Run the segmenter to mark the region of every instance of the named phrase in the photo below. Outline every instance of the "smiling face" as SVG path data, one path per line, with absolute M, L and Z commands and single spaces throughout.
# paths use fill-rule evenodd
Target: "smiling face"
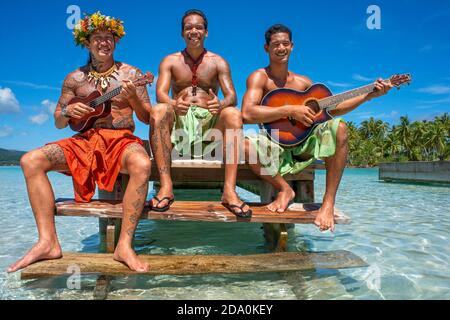
M 202 17 L 196 14 L 192 14 L 183 19 L 184 24 L 182 32 L 182 36 L 186 43 L 186 48 L 203 48 L 205 39 L 209 33 L 205 28 L 205 22 Z
M 100 61 L 105 61 L 111 58 L 113 54 L 115 47 L 115 40 L 113 35 L 111 32 L 104 30 L 98 30 L 93 32 L 88 41 L 86 46 L 94 58 Z
M 288 33 L 283 32 L 279 32 L 272 35 L 269 44 L 265 44 L 265 49 L 269 56 L 271 62 L 280 63 L 288 63 L 290 54 L 291 54 L 293 47 L 293 43 L 290 39 Z

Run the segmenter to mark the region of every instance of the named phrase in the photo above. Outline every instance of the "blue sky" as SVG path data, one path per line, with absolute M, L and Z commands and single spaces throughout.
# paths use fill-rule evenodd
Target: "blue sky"
M 388 77 L 394 73 L 413 73 L 413 85 L 366 104 L 344 117 L 358 123 L 372 116 L 395 124 L 401 115 L 407 114 L 412 120 L 431 119 L 437 115 L 450 110 L 450 1 L 435 0 L 423 1 L 404 0 L 392 1 L 320 1 L 320 5 L 314 1 L 288 0 L 280 2 L 233 0 L 224 1 L 190 0 L 178 1 L 101 1 L 97 0 L 47 1 L 18 1 L 1 2 L 0 37 L 2 41 L 0 83 L 0 148 L 29 150 L 73 134 L 70 129 L 57 130 L 54 126 L 51 111 L 59 97 L 61 84 L 66 74 L 85 63 L 88 52 L 74 45 L 71 31 L 66 27 L 68 5 L 78 5 L 83 13 L 100 10 L 104 13 L 124 20 L 127 34 L 119 44 L 114 58 L 157 74 L 159 62 L 165 55 L 185 48 L 180 33 L 180 19 L 184 11 L 193 7 L 202 9 L 209 18 L 209 36 L 205 47 L 227 59 L 230 64 L 240 103 L 244 93 L 246 77 L 254 70 L 267 65 L 268 60 L 263 48 L 265 30 L 273 23 L 284 23 L 293 30 L 295 47 L 289 64 L 292 71 L 309 76 L 313 81 L 325 83 L 336 93 L 367 84 L 377 77 Z M 381 8 L 381 30 L 368 30 L 366 23 L 370 15 L 365 11 L 373 3 Z M 148 127 L 138 122 L 136 135 L 148 139 Z M 154 87 L 150 93 L 154 101 Z

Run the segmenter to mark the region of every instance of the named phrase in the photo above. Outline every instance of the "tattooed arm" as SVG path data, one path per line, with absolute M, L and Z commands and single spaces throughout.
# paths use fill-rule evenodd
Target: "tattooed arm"
M 60 97 L 54 113 L 55 125 L 58 129 L 62 129 L 67 127 L 70 117 L 63 116 L 61 113 L 62 107 L 66 107 L 70 100 L 75 97 L 75 90 L 76 86 L 75 81 L 72 74 L 69 74 L 65 79 L 63 85 L 61 95 Z
M 218 77 L 220 85 L 224 98 L 221 102 L 222 109 L 229 106 L 236 106 L 237 102 L 237 98 L 236 93 L 233 82 L 231 76 L 231 71 L 228 63 L 222 58 L 218 56 L 217 61 Z

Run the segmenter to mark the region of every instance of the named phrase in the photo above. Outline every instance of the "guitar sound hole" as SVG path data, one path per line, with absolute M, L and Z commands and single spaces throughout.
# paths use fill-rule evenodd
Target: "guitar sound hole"
M 310 100 L 308 101 L 307 101 L 305 105 L 309 107 L 316 113 L 320 112 L 320 108 L 318 102 L 315 100 Z

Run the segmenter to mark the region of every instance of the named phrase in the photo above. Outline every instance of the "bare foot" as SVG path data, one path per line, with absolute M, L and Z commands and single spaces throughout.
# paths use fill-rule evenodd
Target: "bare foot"
M 239 197 L 235 191 L 234 190 L 229 192 L 225 191 L 224 192 L 221 200 L 224 204 L 239 206 L 237 207 L 233 207 L 229 208 L 234 214 L 239 215 L 243 213 L 247 212 L 251 209 L 250 208 L 246 203 L 242 208 L 238 208 L 244 204 L 244 203 Z
M 170 187 L 161 187 L 156 196 L 158 199 L 162 199 L 166 197 L 170 198 L 169 199 L 166 198 L 158 203 L 158 200 L 154 198 L 150 201 L 150 207 L 155 208 L 162 208 L 168 205 L 170 200 L 168 200 L 174 197 L 173 193 L 173 189 Z
M 318 213 L 314 222 L 314 224 L 318 226 L 321 231 L 325 231 L 329 229 L 330 229 L 333 233 L 335 229 L 334 222 L 334 207 L 332 206 L 322 205 L 322 207 L 320 208 Z
M 45 260 L 58 259 L 62 257 L 62 253 L 60 245 L 58 241 L 39 240 L 30 250 L 26 255 L 7 268 L 7 272 L 11 273 L 24 268 L 33 263 L 41 260 Z
M 146 272 L 149 270 L 149 264 L 140 260 L 139 258 L 131 247 L 124 245 L 118 245 L 115 250 L 113 257 L 113 259 L 119 262 L 121 262 L 127 265 L 131 270 L 136 271 L 141 273 Z
M 275 200 L 267 206 L 268 209 L 273 212 L 281 213 L 285 212 L 290 202 L 294 199 L 295 195 L 295 192 L 290 188 L 289 188 L 285 190 L 280 190 Z

